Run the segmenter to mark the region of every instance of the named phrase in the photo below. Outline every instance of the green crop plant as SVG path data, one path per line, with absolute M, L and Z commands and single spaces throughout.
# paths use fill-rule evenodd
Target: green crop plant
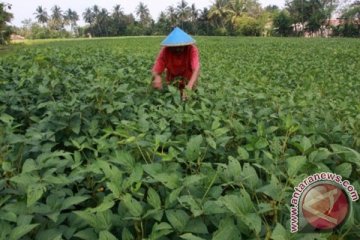
M 160 47 L 161 38 L 121 38 L 50 42 L 21 48 L 0 58 L 0 239 L 121 239 L 125 240 L 138 239 L 184 239 L 189 240 L 212 239 L 226 240 L 253 239 L 358 239 L 360 226 L 360 202 L 353 202 L 353 213 L 346 226 L 333 232 L 304 234 L 291 234 L 289 229 L 290 201 L 294 187 L 307 176 L 317 172 L 334 172 L 348 179 L 360 192 L 360 139 L 359 135 L 360 109 L 360 76 L 359 41 L 347 39 L 297 39 L 197 37 L 201 60 L 201 74 L 196 92 L 188 93 L 188 101 L 182 101 L 178 90 L 169 85 L 161 91 L 152 91 L 150 70 Z

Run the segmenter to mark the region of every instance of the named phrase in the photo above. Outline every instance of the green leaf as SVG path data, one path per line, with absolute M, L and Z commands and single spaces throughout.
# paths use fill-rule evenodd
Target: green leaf
M 290 236 L 288 232 L 280 223 L 276 223 L 275 229 L 274 230 L 271 235 L 271 238 L 274 240 L 286 240 L 290 239 Z
M 352 165 L 349 163 L 343 163 L 341 164 L 336 167 L 335 166 L 334 172 L 343 177 L 346 178 L 350 177 L 350 176 L 352 172 Z
M 213 235 L 213 236 L 212 240 L 242 240 L 241 235 L 237 227 L 234 223 L 232 218 L 227 218 L 222 220 L 221 221 L 218 228 L 218 229 Z
M 188 233 L 180 235 L 181 238 L 187 240 L 204 240 L 206 239 L 202 238 L 196 236 L 191 233 Z
M 115 205 L 115 202 L 112 200 L 108 199 L 104 199 L 104 201 L 98 206 L 94 208 L 90 209 L 90 212 L 94 213 L 99 212 L 103 212 L 111 208 Z
M 172 226 L 167 223 L 163 222 L 160 223 L 155 223 L 153 226 L 152 231 L 150 235 L 150 239 L 152 240 L 156 240 L 173 232 Z
M 260 138 L 255 144 L 255 148 L 259 150 L 267 147 L 268 145 L 268 141 L 266 139 L 262 138 Z
M 246 184 L 252 189 L 254 189 L 259 183 L 259 179 L 257 175 L 256 171 L 249 163 L 245 163 L 243 167 L 242 174 L 242 176 Z
M 275 200 L 280 201 L 279 196 L 280 198 L 282 194 L 278 194 L 284 189 L 282 189 L 282 185 L 280 183 L 276 178 L 275 175 L 271 175 L 271 178 L 270 183 L 257 189 L 256 192 L 260 192 L 265 194 Z
M 39 232 L 36 236 L 36 239 L 39 240 L 50 240 L 48 239 L 55 240 L 62 240 L 62 231 L 58 229 L 47 229 L 49 230 L 44 230 Z
M 61 210 L 67 209 L 74 206 L 75 205 L 76 205 L 90 198 L 89 196 L 71 196 L 73 197 L 69 197 L 64 200 L 63 200 L 61 209 L 63 209 Z
M 229 132 L 229 129 L 225 127 L 221 128 L 219 128 L 214 131 L 214 136 L 216 139 L 224 135 L 228 132 Z
M 225 195 L 225 196 L 221 198 L 221 202 L 226 206 L 226 208 L 230 210 L 230 212 L 239 217 L 245 216 L 244 215 L 244 213 L 242 211 L 240 204 L 241 204 L 241 200 L 240 196 L 234 195 Z
M 256 234 L 259 234 L 261 230 L 262 222 L 262 221 L 259 215 L 255 213 L 249 213 L 248 215 L 247 213 L 243 219 L 245 223 L 250 229 L 254 230 Z
M 183 186 L 187 186 L 188 187 L 201 184 L 201 182 L 205 177 L 206 179 L 206 176 L 201 174 L 193 174 L 195 175 L 186 176 L 184 180 L 183 181 Z
M 97 229 L 99 226 L 99 222 L 94 214 L 90 213 L 86 211 L 75 211 L 74 213 L 82 219 L 86 221 L 89 225 Z
M 187 232 L 201 234 L 208 234 L 208 230 L 207 227 L 204 222 L 203 219 L 199 218 L 194 218 L 196 219 L 191 219 L 187 224 L 184 230 L 184 232 Z
M 174 189 L 179 187 L 181 183 L 180 184 L 179 176 L 175 173 L 157 173 L 151 176 L 156 180 L 160 182 L 165 186 L 170 189 Z
M 142 215 L 142 218 L 146 219 L 149 218 L 155 219 L 157 221 L 161 221 L 162 217 L 163 217 L 164 211 L 160 209 L 150 209 L 149 211 L 148 209 L 144 215 Z
M 110 190 L 113 194 L 115 198 L 120 198 L 122 191 L 120 184 L 116 182 L 107 182 L 106 185 L 109 190 L 110 188 Z
M 111 227 L 112 223 L 111 219 L 112 215 L 112 212 L 108 210 L 106 211 L 96 213 L 96 215 L 87 211 L 74 211 L 75 214 L 82 219 L 86 221 L 89 225 L 97 230 L 109 230 Z
M 78 134 L 80 133 L 81 121 L 81 113 L 75 113 L 72 117 L 69 124 L 70 129 L 75 133 Z
M 121 182 L 122 177 L 122 173 L 117 166 L 115 166 L 107 161 L 99 160 L 97 161 L 96 162 L 96 166 L 98 166 L 104 173 L 106 177 L 112 181 L 117 182 Z
M 17 215 L 13 212 L 6 211 L 0 210 L 0 220 L 4 220 L 8 222 L 12 222 L 16 223 L 17 221 Z
M 168 195 L 165 207 L 167 208 L 176 203 L 177 203 L 177 200 L 183 188 L 181 187 L 179 188 L 174 190 Z
M 34 160 L 32 159 L 27 159 L 24 163 L 22 167 L 22 173 L 32 172 L 33 171 L 38 169 L 38 167 Z
M 28 207 L 33 205 L 35 202 L 41 198 L 43 194 L 46 190 L 46 189 L 45 185 L 41 184 L 33 184 L 35 185 L 30 185 L 27 190 L 27 205 Z
M 112 158 L 111 162 L 120 164 L 120 165 L 124 167 L 127 172 L 132 172 L 132 171 L 135 166 L 135 161 L 133 157 L 129 152 L 123 151 L 115 151 L 115 153 L 113 157 Z
M 241 178 L 242 171 L 241 166 L 238 160 L 230 156 L 229 159 L 228 170 L 229 174 L 234 180 L 240 182 L 241 180 L 240 176 Z
M 128 229 L 129 228 L 123 228 L 121 238 L 123 240 L 133 240 L 135 239 L 132 234 Z
M 219 128 L 221 125 L 219 121 L 219 119 L 215 119 L 212 124 L 211 129 L 211 130 L 215 130 Z
M 13 117 L 5 113 L 2 113 L 0 117 L 0 120 L 7 124 L 10 124 L 8 125 L 12 124 L 12 123 L 14 119 Z
M 320 162 L 328 158 L 331 154 L 331 153 L 328 149 L 324 148 L 320 148 L 312 152 L 311 153 L 309 156 L 309 161 L 312 162 Z
M 213 138 L 209 136 L 209 137 L 206 138 L 206 142 L 210 145 L 211 148 L 216 149 L 216 143 Z
M 161 207 L 161 202 L 159 194 L 152 188 L 149 188 L 148 192 L 147 201 L 152 207 L 156 209 L 160 209 Z
M 10 180 L 10 181 L 18 184 L 26 188 L 30 188 L 33 185 L 37 185 L 37 183 L 40 179 L 39 176 L 35 175 L 32 175 L 28 173 L 24 173 L 24 174 L 17 175 L 12 177 Z
M 5 196 L 4 196 L 0 198 L 0 207 L 2 207 L 7 201 L 11 199 L 11 196 L 9 195 Z
M 88 228 L 84 230 L 82 230 L 80 231 L 75 234 L 74 233 L 74 237 L 75 237 L 85 240 L 98 240 L 98 237 L 93 228 Z
M 182 205 L 188 209 L 190 209 L 194 217 L 200 216 L 203 212 L 200 206 L 196 200 L 190 195 L 184 195 L 180 197 L 179 197 L 178 201 L 179 201 L 181 205 Z
M 291 177 L 295 176 L 301 168 L 305 165 L 307 160 L 306 157 L 307 156 L 294 156 L 286 159 L 288 169 L 287 170 L 288 175 Z
M 300 143 L 301 148 L 302 152 L 303 153 L 308 152 L 306 151 L 310 149 L 312 145 L 310 139 L 304 136 L 303 136 Z
M 192 136 L 187 144 L 186 150 L 185 154 L 188 161 L 193 161 L 197 160 L 200 155 L 200 147 L 203 140 L 202 136 L 200 135 L 196 135 L 198 136 Z
M 3 162 L 1 166 L 3 170 L 3 171 L 7 172 L 11 172 L 13 169 L 12 164 L 9 162 Z
M 17 221 L 17 225 L 20 226 L 25 225 L 29 225 L 31 223 L 34 216 L 32 215 L 22 215 L 22 214 L 18 216 Z
M 17 240 L 24 236 L 31 231 L 40 224 L 27 224 L 29 225 L 24 225 L 13 228 L 9 237 L 9 240 Z
M 166 211 L 165 211 L 167 219 L 174 228 L 180 232 L 182 232 L 184 229 L 190 218 L 186 213 L 185 211 L 181 210 L 168 210 Z
M 343 157 L 344 160 L 348 162 L 355 163 L 359 168 L 360 166 L 360 153 L 348 147 L 343 146 L 335 144 L 331 144 L 333 145 L 330 145 L 334 153 L 338 154 Z
M 246 191 L 247 190 L 243 188 L 241 189 L 240 190 L 241 198 L 241 202 L 240 206 L 242 210 L 242 212 L 253 212 L 255 209 L 254 203 L 250 196 L 250 194 Z
M 267 213 L 274 210 L 274 206 L 270 203 L 259 203 L 257 206 L 259 210 L 256 212 L 259 214 Z
M 113 234 L 108 231 L 104 230 L 105 231 L 101 231 L 99 235 L 99 240 L 118 240 Z
M 224 208 L 224 205 L 222 201 L 208 201 L 204 203 L 203 210 L 205 215 L 222 214 L 227 212 L 227 209 Z
M 132 198 L 130 194 L 126 194 L 123 198 L 122 201 L 124 205 L 128 210 L 130 214 L 134 217 L 140 217 L 143 211 L 143 207 L 142 206 L 136 199 Z
M 238 147 L 237 150 L 238 153 L 241 160 L 245 160 L 249 159 L 249 154 L 246 149 L 242 147 Z

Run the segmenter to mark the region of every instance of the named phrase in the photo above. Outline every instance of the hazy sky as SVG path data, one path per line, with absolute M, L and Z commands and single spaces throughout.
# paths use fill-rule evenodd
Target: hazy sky
M 116 4 L 120 4 L 126 14 L 135 13 L 136 6 L 139 4 L 140 0 L 0 0 L 0 1 L 12 4 L 11 12 L 13 13 L 14 17 L 11 24 L 18 26 L 22 26 L 21 22 L 25 19 L 31 18 L 32 20 L 36 19 L 34 13 L 37 7 L 40 6 L 45 7 L 49 15 L 52 7 L 56 4 L 64 11 L 70 8 L 76 11 L 81 18 L 80 25 L 83 25 L 82 14 L 86 8 L 95 5 L 95 4 L 102 8 L 106 8 L 110 12 Z M 173 5 L 175 6 L 181 0 L 142 0 L 142 2 L 148 6 L 153 19 L 157 19 L 161 10 L 165 10 L 168 6 Z M 210 6 L 215 1 L 211 0 L 186 0 L 190 4 L 195 3 L 195 6 L 199 9 Z M 258 0 L 264 6 L 271 4 L 283 7 L 285 0 Z

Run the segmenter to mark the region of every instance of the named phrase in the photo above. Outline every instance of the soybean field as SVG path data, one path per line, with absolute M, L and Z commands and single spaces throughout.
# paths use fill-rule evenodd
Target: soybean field
M 294 189 L 304 178 L 315 173 L 328 172 L 339 174 L 360 192 L 360 41 L 355 39 L 255 38 L 229 37 L 195 37 L 200 53 L 201 71 L 196 90 L 187 92 L 188 100 L 182 101 L 178 90 L 172 86 L 165 86 L 161 92 L 151 89 L 151 71 L 163 37 L 140 37 L 70 40 L 47 42 L 40 41 L 14 49 L 0 57 L 0 239 L 47 240 L 51 239 L 152 240 L 183 239 L 187 240 L 292 239 L 340 239 L 360 239 L 360 203 L 354 201 L 346 223 L 332 231 L 307 233 L 290 233 L 290 214 L 291 200 Z

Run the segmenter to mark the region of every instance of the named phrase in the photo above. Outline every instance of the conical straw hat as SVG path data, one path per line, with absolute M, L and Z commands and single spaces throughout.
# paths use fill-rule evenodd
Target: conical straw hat
M 165 39 L 161 44 L 163 46 L 181 46 L 190 45 L 195 43 L 195 40 L 189 35 L 179 28 L 177 26 Z

